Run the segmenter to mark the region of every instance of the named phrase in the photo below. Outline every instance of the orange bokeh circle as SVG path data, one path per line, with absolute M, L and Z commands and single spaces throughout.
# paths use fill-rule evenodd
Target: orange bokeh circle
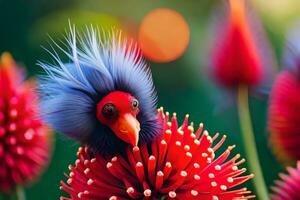
M 165 8 L 159 8 L 154 10 L 153 10 L 144 17 L 140 26 L 138 35 L 138 39 L 139 45 L 145 57 L 154 62 L 169 62 L 174 60 L 180 57 L 185 51 L 188 45 L 190 36 L 189 26 L 181 14 L 173 10 Z

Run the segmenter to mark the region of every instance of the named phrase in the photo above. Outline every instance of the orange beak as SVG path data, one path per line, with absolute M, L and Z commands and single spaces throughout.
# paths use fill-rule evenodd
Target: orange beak
M 113 124 L 111 126 L 112 131 L 116 134 L 117 138 L 118 137 L 125 142 L 134 145 L 132 146 L 136 146 L 138 143 L 139 138 L 140 124 L 136 118 L 131 114 L 125 114 L 121 116 L 120 116 L 117 121 Z

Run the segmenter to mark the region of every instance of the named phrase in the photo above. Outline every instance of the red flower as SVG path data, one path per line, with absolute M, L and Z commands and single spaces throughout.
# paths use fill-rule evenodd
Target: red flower
M 299 113 L 300 105 L 300 81 L 291 71 L 285 70 L 280 73 L 277 78 L 273 86 L 270 97 L 268 119 L 268 127 L 270 134 L 270 142 L 276 154 L 281 160 L 288 161 L 300 159 L 300 153 L 299 149 L 300 141 L 300 131 L 299 127 L 300 121 Z
M 194 132 L 193 124 L 188 125 L 188 114 L 180 128 L 177 123 L 177 121 L 175 113 L 169 123 L 169 113 L 164 114 L 162 109 L 159 109 L 158 117 L 163 125 L 161 137 L 156 139 L 152 144 L 137 146 L 132 148 L 128 148 L 126 153 L 109 158 L 103 157 L 99 155 L 93 155 L 88 148 L 80 148 L 77 154 L 78 158 L 75 163 L 75 166 L 69 166 L 70 172 L 67 183 L 61 182 L 61 189 L 68 193 L 71 199 L 84 199 L 88 200 L 95 199 L 141 199 L 145 198 L 150 199 L 157 199 L 162 197 L 166 197 L 172 199 L 189 199 L 216 200 L 249 199 L 255 197 L 245 188 L 236 188 L 241 184 L 250 179 L 253 175 L 240 176 L 247 170 L 245 168 L 239 169 L 238 167 L 244 160 L 239 160 L 240 154 L 228 159 L 230 153 L 234 146 L 230 146 L 219 157 L 215 158 L 215 151 L 224 143 L 226 136 L 216 142 L 219 133 L 212 137 L 205 130 L 202 134 L 203 125 L 201 124 L 196 132 Z M 62 200 L 70 199 L 66 197 L 61 197 Z
M 261 81 L 263 73 L 262 67 L 263 63 L 260 53 L 258 43 L 253 30 L 259 28 L 251 26 L 252 24 L 249 19 L 249 13 L 247 12 L 244 0 L 229 0 L 229 10 L 226 17 L 222 17 L 226 19 L 225 23 L 224 19 L 220 19 L 223 23 L 218 23 L 219 27 L 215 34 L 215 40 L 213 45 L 211 61 L 212 69 L 212 73 L 214 77 L 219 83 L 220 85 L 231 88 L 234 88 L 240 85 L 256 86 Z
M 273 200 L 294 200 L 299 199 L 300 195 L 300 161 L 297 162 L 297 168 L 287 167 L 288 175 L 284 174 L 279 175 L 282 180 L 280 181 L 275 181 L 276 186 L 272 187 L 273 193 L 270 198 Z
M 22 73 L 17 67 L 14 61 L 8 53 L 4 53 L 0 60 L 0 190 L 6 192 L 10 191 L 17 185 L 24 184 L 33 180 L 40 172 L 47 162 L 49 158 L 50 143 L 49 132 L 45 125 L 37 118 L 37 108 L 36 95 L 33 91 L 32 84 L 28 82 L 22 83 Z
M 299 38 L 300 30 L 300 24 L 298 23 L 289 30 L 286 39 L 286 48 L 285 48 L 282 60 L 283 60 L 284 70 L 280 72 L 275 81 L 270 95 L 268 119 L 268 129 L 270 133 L 270 142 L 275 153 L 281 161 L 290 162 L 294 162 L 300 159 L 300 153 L 299 149 L 300 141 L 300 127 L 299 129 L 300 119 L 299 113 L 300 107 L 300 42 Z

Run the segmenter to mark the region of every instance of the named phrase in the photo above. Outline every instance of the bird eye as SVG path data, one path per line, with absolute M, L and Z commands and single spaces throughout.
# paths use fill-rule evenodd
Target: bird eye
M 104 117 L 108 119 L 112 119 L 116 117 L 117 115 L 117 110 L 115 106 L 111 103 L 108 103 L 104 105 L 102 109 L 102 113 Z
M 137 99 L 132 99 L 131 104 L 132 110 L 135 111 L 136 111 L 138 107 L 138 103 L 139 104 Z

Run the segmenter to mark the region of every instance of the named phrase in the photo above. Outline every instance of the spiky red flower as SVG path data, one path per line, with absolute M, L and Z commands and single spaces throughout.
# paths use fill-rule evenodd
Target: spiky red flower
M 300 127 L 299 129 L 300 119 L 299 113 L 300 105 L 300 58 L 300 47 L 299 32 L 300 34 L 299 24 L 297 24 L 289 30 L 286 39 L 286 47 L 284 51 L 283 58 L 284 69 L 278 75 L 272 87 L 272 90 L 270 94 L 268 120 L 268 127 L 270 134 L 270 142 L 275 153 L 281 161 L 290 162 L 294 162 L 300 159 L 300 152 L 299 148 L 300 142 Z
M 219 26 L 214 41 L 211 60 L 212 68 L 212 73 L 214 77 L 219 84 L 226 87 L 233 88 L 237 87 L 239 85 L 255 86 L 261 81 L 263 73 L 262 65 L 263 65 L 261 56 L 259 53 L 259 48 L 253 30 L 258 27 L 253 28 L 252 23 L 250 23 L 248 10 L 246 8 L 244 0 L 229 0 L 229 9 L 226 17 L 220 20 L 222 21 L 227 20 L 223 23 L 218 23 Z
M 300 161 L 297 162 L 297 168 L 287 167 L 288 174 L 279 174 L 279 175 L 282 180 L 278 181 L 274 181 L 276 186 L 272 187 L 273 194 L 271 195 L 271 199 L 274 200 L 295 200 L 300 198 Z
M 62 181 L 61 189 L 69 194 L 71 198 L 61 197 L 62 200 L 71 199 L 87 199 L 85 200 L 100 199 L 156 199 L 164 197 L 172 199 L 189 199 L 216 200 L 249 199 L 255 197 L 245 188 L 236 188 L 241 184 L 250 179 L 253 175 L 240 176 L 247 170 L 245 168 L 239 169 L 238 167 L 244 160 L 238 160 L 240 156 L 239 154 L 228 160 L 230 153 L 234 146 L 230 146 L 219 157 L 215 158 L 215 152 L 223 143 L 226 137 L 224 136 L 217 142 L 218 134 L 212 137 L 204 130 L 202 134 L 203 126 L 201 123 L 196 133 L 192 123 L 188 125 L 188 114 L 180 128 L 177 123 L 176 114 L 174 114 L 170 122 L 168 113 L 164 114 L 162 109 L 159 109 L 158 118 L 163 125 L 162 134 L 152 144 L 137 146 L 132 148 L 128 148 L 124 155 L 117 155 L 111 158 L 94 155 L 90 152 L 88 148 L 80 148 L 77 154 L 78 158 L 75 163 L 75 166 L 69 166 L 70 173 L 68 177 L 67 184 Z
M 300 82 L 298 78 L 292 72 L 288 70 L 284 70 L 279 74 L 274 83 L 270 96 L 268 119 L 268 127 L 270 134 L 270 142 L 278 158 L 284 161 L 289 161 L 296 160 L 300 159 L 300 152 L 299 148 L 300 142 L 300 131 L 299 127 L 300 121 L 299 113 L 300 105 Z
M 12 190 L 16 185 L 28 183 L 37 176 L 48 161 L 49 157 L 50 143 L 49 132 L 45 125 L 37 118 L 38 113 L 37 106 L 36 95 L 33 91 L 33 82 L 22 82 L 23 75 L 12 58 L 9 53 L 4 53 L 0 60 L 0 191 L 8 192 Z

